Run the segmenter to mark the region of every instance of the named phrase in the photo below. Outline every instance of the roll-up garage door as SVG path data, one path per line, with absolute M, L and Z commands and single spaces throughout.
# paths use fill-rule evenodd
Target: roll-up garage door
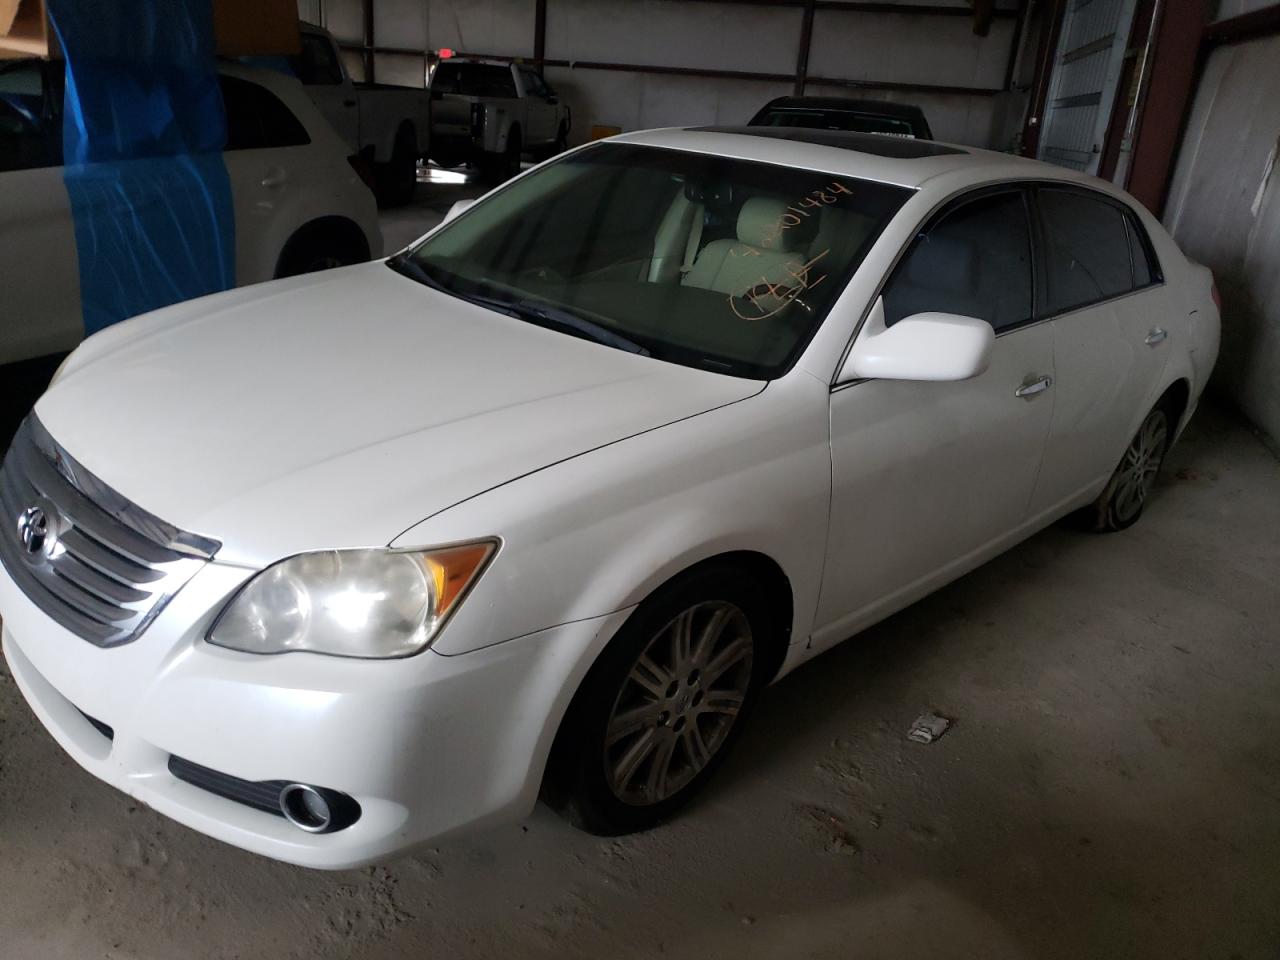
M 1039 146 L 1039 159 L 1092 174 L 1097 173 L 1135 9 L 1137 0 L 1070 0 L 1061 28 Z

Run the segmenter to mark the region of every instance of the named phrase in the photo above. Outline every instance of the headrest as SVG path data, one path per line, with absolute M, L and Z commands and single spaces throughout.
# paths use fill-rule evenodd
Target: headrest
M 788 205 L 784 200 L 767 197 L 753 197 L 745 200 L 738 217 L 736 230 L 738 241 L 751 246 L 782 252 L 788 252 L 802 248 L 812 239 L 816 232 L 818 216 L 802 217 L 788 210 Z M 797 225 L 791 222 L 796 219 L 802 220 Z

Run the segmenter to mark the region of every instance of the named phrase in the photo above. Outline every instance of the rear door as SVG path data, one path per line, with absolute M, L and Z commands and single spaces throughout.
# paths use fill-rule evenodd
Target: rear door
M 83 336 L 77 245 L 69 195 L 63 181 L 62 132 L 62 85 L 52 74 L 52 67 L 39 61 L 29 60 L 0 66 L 0 305 L 0 364 L 73 349 Z
M 881 315 L 886 326 L 915 313 L 937 311 L 983 318 L 997 331 L 989 369 L 974 379 L 952 383 L 869 380 L 835 387 L 831 398 L 832 492 L 830 531 L 815 645 L 827 646 L 961 573 L 1017 538 L 1024 527 L 1052 416 L 1053 343 L 1050 324 L 1035 323 L 1028 202 L 1023 189 L 1005 187 L 957 199 L 922 230 L 887 282 L 862 334 L 874 331 Z
M 1035 500 L 1035 511 L 1052 512 L 1097 493 L 1112 473 L 1137 426 L 1154 402 L 1168 355 L 1168 293 L 1148 241 L 1133 213 L 1115 199 L 1083 188 L 1043 186 L 1033 192 L 1038 212 L 1041 316 L 1053 326 L 1056 376 L 1053 424 Z
M 293 228 L 301 224 L 303 207 L 314 199 L 325 200 L 330 192 L 330 170 L 315 163 L 306 129 L 283 102 L 264 87 L 240 78 L 223 75 L 219 77 L 226 112 L 228 133 L 224 157 L 232 188 L 236 225 L 236 284 L 241 285 L 273 278 L 281 249 Z

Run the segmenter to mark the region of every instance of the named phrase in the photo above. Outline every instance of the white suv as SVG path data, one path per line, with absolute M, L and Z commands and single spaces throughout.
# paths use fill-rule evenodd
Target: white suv
M 229 134 L 223 156 L 230 181 L 235 225 L 234 283 L 242 285 L 380 257 L 382 246 L 374 197 L 348 158 L 350 152 L 294 79 L 282 73 L 222 63 L 218 69 Z M 172 204 L 187 201 L 158 180 L 147 186 L 153 193 L 122 208 L 109 191 L 101 191 L 74 216 L 62 146 L 64 72 L 61 63 L 25 59 L 0 66 L 0 282 L 6 307 L 0 315 L 0 365 L 68 351 L 83 339 L 89 297 L 82 296 L 79 243 L 110 236 L 113 220 L 133 215 L 142 204 Z M 132 250 L 139 276 L 163 274 L 182 250 Z

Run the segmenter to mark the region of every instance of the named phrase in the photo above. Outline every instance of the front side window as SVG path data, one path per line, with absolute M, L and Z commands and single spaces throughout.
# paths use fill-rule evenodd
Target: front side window
M 984 319 L 998 332 L 1029 320 L 1032 315 L 1032 277 L 1030 232 L 1023 192 L 1007 191 L 965 201 L 947 211 L 916 238 L 883 291 L 886 326 L 919 312 L 941 312 Z
M 431 83 L 432 91 L 439 93 L 494 98 L 516 98 L 517 94 L 511 69 L 503 65 L 444 61 L 435 68 Z
M 310 143 L 310 138 L 301 123 L 275 95 L 261 86 L 235 77 L 219 76 L 227 122 L 227 141 L 224 149 L 228 151 L 298 146 Z
M 1044 315 L 1053 316 L 1126 293 L 1134 288 L 1128 234 L 1123 214 L 1114 204 L 1078 191 L 1045 188 L 1037 191 L 1044 236 Z
M 665 360 L 744 377 L 769 380 L 786 371 L 803 348 L 887 222 L 911 193 L 907 189 L 840 175 L 651 147 L 604 143 L 545 166 L 491 195 L 391 265 L 431 287 L 523 320 Z
M 36 60 L 25 60 L 0 66 L 0 172 L 62 165 L 62 110 L 61 83 L 46 88 L 44 63 Z
M 522 70 L 521 71 L 522 82 L 528 95 L 534 97 L 545 98 L 550 96 L 550 92 L 541 77 L 536 73 L 530 70 Z

